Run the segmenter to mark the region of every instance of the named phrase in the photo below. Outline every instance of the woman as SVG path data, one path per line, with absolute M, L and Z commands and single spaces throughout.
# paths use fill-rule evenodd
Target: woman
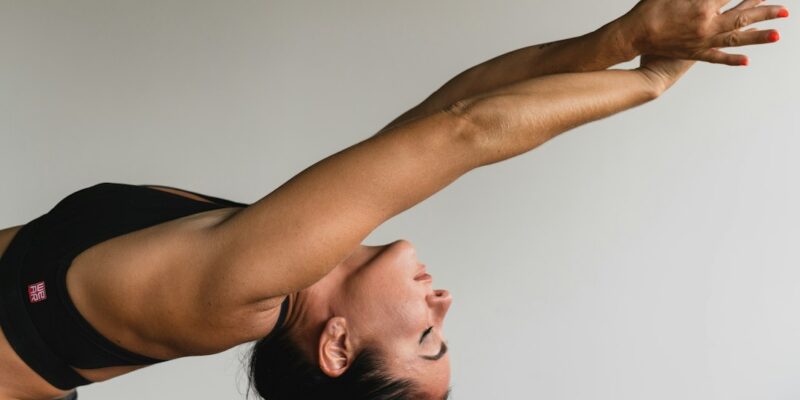
M 212 354 L 258 339 L 251 353 L 251 384 L 261 396 L 271 399 L 443 399 L 449 392 L 450 368 L 442 323 L 452 300 L 445 290 L 433 290 L 431 280 L 409 241 L 400 240 L 380 247 L 359 244 L 378 225 L 427 198 L 471 170 L 522 154 L 569 129 L 629 109 L 654 99 L 673 85 L 697 60 L 730 65 L 746 65 L 746 56 L 723 53 L 716 48 L 776 42 L 777 30 L 739 30 L 753 23 L 789 15 L 782 6 L 763 6 L 761 0 L 746 0 L 722 14 L 723 0 L 686 1 L 644 0 L 623 16 L 588 35 L 510 52 L 465 71 L 372 137 L 316 163 L 252 205 L 167 187 L 103 183 L 70 194 L 45 214 L 24 225 L 0 230 L 0 399 L 49 399 L 78 397 L 75 387 L 111 378 L 151 364 L 186 356 Z M 631 70 L 605 70 L 642 54 L 641 67 Z

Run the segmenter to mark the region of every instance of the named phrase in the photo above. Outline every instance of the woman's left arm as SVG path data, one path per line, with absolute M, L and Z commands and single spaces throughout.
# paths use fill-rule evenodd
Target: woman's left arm
M 776 41 L 777 31 L 752 29 L 744 32 L 738 30 L 754 23 L 788 16 L 788 11 L 781 5 L 761 6 L 764 0 L 745 0 L 723 13 L 719 10 L 731 0 L 694 0 L 677 2 L 673 0 L 642 0 L 626 14 L 594 31 L 580 36 L 558 41 L 525 47 L 500 55 L 466 70 L 451 79 L 422 102 L 398 117 L 378 132 L 376 136 L 390 129 L 415 119 L 427 116 L 459 100 L 539 76 L 560 73 L 600 71 L 623 62 L 629 61 L 642 54 L 648 54 L 731 65 L 742 65 L 746 56 L 723 53 L 715 48 L 752 45 Z
M 474 66 L 458 74 L 418 105 L 399 116 L 375 135 L 416 118 L 423 117 L 465 98 L 539 76 L 557 73 L 599 71 L 633 59 L 640 54 L 634 49 L 627 32 L 628 28 L 624 20 L 615 20 L 592 32 L 579 36 L 557 41 L 529 46 L 506 53 Z

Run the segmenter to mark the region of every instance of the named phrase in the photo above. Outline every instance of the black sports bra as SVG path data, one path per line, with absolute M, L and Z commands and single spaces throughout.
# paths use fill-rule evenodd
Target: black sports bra
M 212 203 L 188 198 L 184 196 L 140 185 L 105 182 L 74 192 L 59 202 L 53 209 L 22 227 L 11 242 L 0 260 L 0 324 L 11 346 L 30 367 L 54 386 L 64 390 L 91 383 L 69 367 L 89 369 L 125 365 L 147 365 L 166 361 L 145 356 L 126 350 L 103 336 L 82 317 L 68 295 L 66 287 L 66 273 L 74 258 L 89 247 L 118 236 L 182 217 L 215 209 L 230 207 L 246 207 L 248 204 L 182 190 L 208 200 Z M 289 297 L 281 305 L 281 309 L 274 333 L 284 323 Z

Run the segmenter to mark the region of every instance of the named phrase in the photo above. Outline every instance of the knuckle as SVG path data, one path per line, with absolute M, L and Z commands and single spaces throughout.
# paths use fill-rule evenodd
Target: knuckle
M 715 34 L 714 27 L 710 21 L 704 20 L 706 21 L 698 21 L 694 28 L 694 33 L 697 38 L 706 38 Z
M 716 22 L 716 18 L 720 15 L 718 10 L 706 6 L 698 8 L 695 11 L 693 20 L 694 22 L 694 29 L 692 33 L 698 38 L 705 38 L 714 34 L 714 25 Z
M 710 7 L 706 6 L 707 7 L 703 7 L 698 11 L 697 16 L 700 20 L 706 22 L 710 21 L 718 15 L 719 15 L 718 10 L 716 10 Z
M 750 19 L 746 14 L 742 13 L 740 13 L 735 19 L 734 24 L 734 28 L 736 29 L 740 29 L 750 25 Z
M 731 47 L 739 45 L 741 43 L 741 39 L 740 35 L 735 32 L 734 32 L 725 37 L 724 43 L 725 42 L 726 47 Z
M 704 38 L 709 34 L 709 30 L 707 25 L 705 24 L 699 24 L 695 27 L 694 34 L 695 36 L 699 38 Z

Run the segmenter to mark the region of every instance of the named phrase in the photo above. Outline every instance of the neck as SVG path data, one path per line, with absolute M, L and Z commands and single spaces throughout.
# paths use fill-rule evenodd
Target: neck
M 316 351 L 322 330 L 329 319 L 337 315 L 337 300 L 348 274 L 368 262 L 371 258 L 376 256 L 383 247 L 377 246 L 360 246 L 357 250 L 320 280 L 298 292 L 290 294 L 289 307 L 284 325 L 290 335 L 311 360 L 317 360 Z
M 340 284 L 336 280 L 340 278 L 338 273 L 332 272 L 310 286 L 300 291 L 288 295 L 289 301 L 286 318 L 284 322 L 284 329 L 288 330 L 289 336 L 296 341 L 301 349 L 309 359 L 316 360 L 316 349 L 320 335 L 325 324 L 335 313 L 331 306 L 331 300 Z

